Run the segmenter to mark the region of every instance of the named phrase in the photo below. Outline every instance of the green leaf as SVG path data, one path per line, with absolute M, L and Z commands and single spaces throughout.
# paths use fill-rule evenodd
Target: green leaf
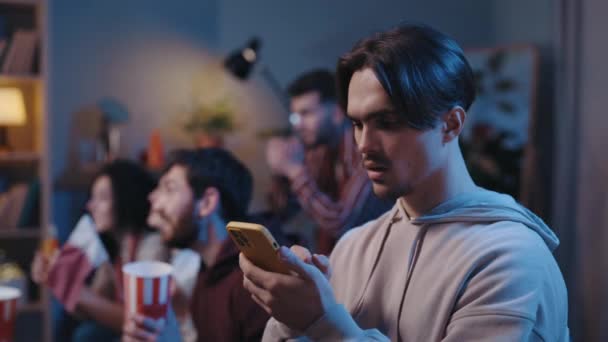
M 188 114 L 188 118 L 184 124 L 183 128 L 188 132 L 202 131 L 209 132 L 232 132 L 236 127 L 233 111 L 227 99 L 223 99 L 212 104 L 213 105 L 200 104 L 195 106 Z
M 495 87 L 496 91 L 501 92 L 505 92 L 510 91 L 515 89 L 517 84 L 514 80 L 510 79 L 501 79 L 503 80 L 499 80 L 495 83 Z
M 485 74 L 482 70 L 475 70 L 473 74 L 475 87 L 476 87 L 476 91 L 478 95 L 482 95 L 485 92 L 483 88 L 483 81 Z
M 503 101 L 499 101 L 497 104 L 498 107 L 500 111 L 504 112 L 503 113 L 511 115 L 515 113 L 515 106 L 512 104 L 508 102 Z
M 489 69 L 490 70 L 494 73 L 498 73 L 499 71 L 503 66 L 505 62 L 507 56 L 504 50 L 498 50 L 492 55 L 488 58 L 487 65 Z

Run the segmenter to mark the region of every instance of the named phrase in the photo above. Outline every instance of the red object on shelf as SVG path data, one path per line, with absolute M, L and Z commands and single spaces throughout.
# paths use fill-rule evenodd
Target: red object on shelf
M 159 130 L 155 130 L 151 133 L 147 154 L 147 164 L 148 168 L 153 169 L 161 169 L 164 165 L 164 150 Z

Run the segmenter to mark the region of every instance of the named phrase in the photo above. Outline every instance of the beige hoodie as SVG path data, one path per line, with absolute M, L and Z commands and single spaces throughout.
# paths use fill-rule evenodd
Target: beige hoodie
M 562 275 L 551 253 L 558 243 L 557 238 L 543 222 L 508 196 L 481 189 L 478 191 L 461 195 L 444 203 L 417 219 L 409 219 L 399 200 L 391 210 L 381 217 L 349 232 L 339 242 L 330 258 L 333 271 L 331 282 L 338 304 L 328 309 L 324 315 L 304 332 L 297 332 L 272 319 L 268 322 L 263 341 L 287 340 L 301 336 L 314 340 L 334 341 L 346 340 L 442 341 L 569 341 L 567 323 L 567 294 Z

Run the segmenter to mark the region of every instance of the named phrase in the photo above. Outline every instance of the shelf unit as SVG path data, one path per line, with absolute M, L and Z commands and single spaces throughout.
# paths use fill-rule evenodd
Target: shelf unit
M 31 162 L 38 162 L 40 159 L 40 155 L 36 152 L 8 152 L 0 154 L 0 165 L 8 163 Z
M 3 64 L 6 53 L 0 59 L 0 87 L 17 87 L 23 92 L 27 119 L 25 125 L 18 127 L 7 127 L 8 139 L 12 151 L 0 151 L 0 177 L 8 180 L 8 186 L 34 176 L 40 183 L 40 191 L 38 205 L 39 209 L 36 226 L 18 227 L 13 226 L 9 227 L 3 226 L 6 222 L 0 222 L 0 249 L 6 251 L 6 258 L 19 264 L 29 278 L 31 260 L 43 237 L 43 233 L 49 225 L 51 189 L 49 167 L 50 153 L 48 141 L 48 97 L 46 63 L 48 57 L 46 46 L 48 40 L 47 17 L 47 0 L 0 0 L 0 22 L 6 27 L 0 27 L 0 39 L 6 39 L 9 45 L 16 29 L 33 29 L 38 33 L 37 52 L 31 72 L 21 73 L 3 73 Z M 28 287 L 29 295 L 24 305 L 20 307 L 17 321 L 15 341 L 51 341 L 50 311 L 48 293 L 44 288 L 40 288 L 30 281 Z
M 39 239 L 42 233 L 40 228 L 36 227 L 31 228 L 27 227 L 23 228 L 7 228 L 9 229 L 4 228 L 0 230 L 0 239 L 13 239 L 30 238 L 34 238 Z
M 42 80 L 39 76 L 33 75 L 23 75 L 1 74 L 0 72 L 0 83 L 22 84 L 28 84 L 41 82 Z

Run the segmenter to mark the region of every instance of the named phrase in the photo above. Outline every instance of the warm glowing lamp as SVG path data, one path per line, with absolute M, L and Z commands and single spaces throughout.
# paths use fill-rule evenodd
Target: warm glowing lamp
M 26 124 L 26 113 L 23 95 L 20 89 L 11 87 L 0 88 L 0 150 L 10 150 L 8 143 L 7 130 L 7 126 L 20 126 Z

